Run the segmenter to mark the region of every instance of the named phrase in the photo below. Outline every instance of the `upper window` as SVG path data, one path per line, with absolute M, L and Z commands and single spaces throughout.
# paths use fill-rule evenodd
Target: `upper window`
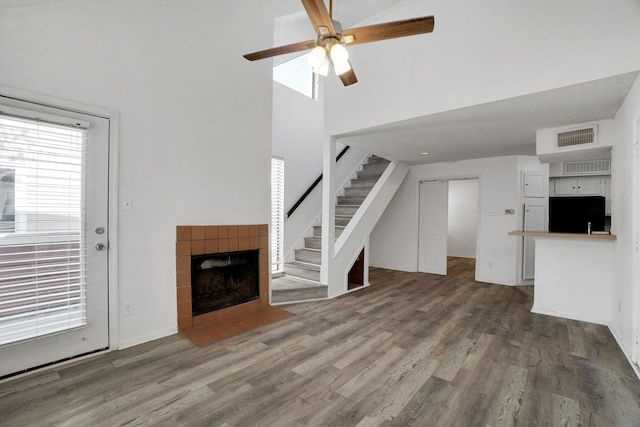
M 312 99 L 317 99 L 316 81 L 316 77 L 308 63 L 306 54 L 278 65 L 273 68 L 273 79 L 278 82 Z

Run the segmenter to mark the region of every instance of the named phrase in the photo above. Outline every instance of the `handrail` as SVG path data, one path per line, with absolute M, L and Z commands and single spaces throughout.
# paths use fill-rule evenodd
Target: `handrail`
M 320 175 L 311 185 L 286 214 L 286 218 L 289 218 L 299 206 L 308 196 L 323 179 L 323 174 L 321 173 Z M 336 162 L 340 160 L 345 153 L 347 152 L 350 147 L 345 145 L 345 148 L 338 154 L 336 158 Z

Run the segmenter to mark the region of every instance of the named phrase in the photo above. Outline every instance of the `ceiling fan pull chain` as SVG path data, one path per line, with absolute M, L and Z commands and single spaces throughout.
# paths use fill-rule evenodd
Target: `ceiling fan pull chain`
M 330 7 L 329 14 L 331 19 L 333 19 L 333 0 L 330 0 Z

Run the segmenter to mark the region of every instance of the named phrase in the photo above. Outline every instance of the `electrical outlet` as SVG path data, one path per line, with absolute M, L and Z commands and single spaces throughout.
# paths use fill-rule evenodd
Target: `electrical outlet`
M 133 315 L 133 304 L 132 302 L 128 302 L 123 304 L 123 308 L 122 311 L 124 316 L 127 317 Z
M 491 209 L 493 210 L 489 210 L 488 215 L 491 216 L 496 216 L 496 210 Z

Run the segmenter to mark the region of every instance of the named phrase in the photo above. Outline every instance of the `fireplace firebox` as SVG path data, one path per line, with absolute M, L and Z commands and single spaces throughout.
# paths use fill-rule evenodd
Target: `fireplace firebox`
M 259 300 L 259 250 L 254 250 L 192 256 L 191 263 L 192 311 L 194 316 L 203 314 L 252 301 Z

